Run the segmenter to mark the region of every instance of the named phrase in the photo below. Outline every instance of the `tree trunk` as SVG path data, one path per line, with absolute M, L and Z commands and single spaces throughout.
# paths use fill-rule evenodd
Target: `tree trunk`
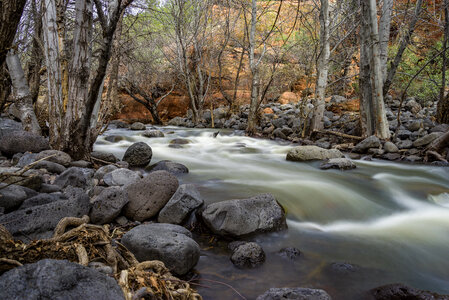
M 422 4 L 423 0 L 417 0 L 415 5 L 415 9 L 413 17 L 409 24 L 408 30 L 401 40 L 399 47 L 394 59 L 391 63 L 385 79 L 384 80 L 383 95 L 386 96 L 390 88 L 392 83 L 398 67 L 402 59 L 403 54 L 410 42 L 413 33 L 417 23 L 422 10 Z
M 249 32 L 249 63 L 251 71 L 251 85 L 250 108 L 248 118 L 246 133 L 252 136 L 255 132 L 257 119 L 259 96 L 260 89 L 259 68 L 259 62 L 256 62 L 255 57 L 255 50 L 256 44 L 255 37 L 257 21 L 257 0 L 251 0 L 251 22 Z
M 363 135 L 368 136 L 373 135 L 375 126 L 374 121 L 374 110 L 372 97 L 371 74 L 371 66 L 370 59 L 372 56 L 372 51 L 370 45 L 370 29 L 367 15 L 369 15 L 369 7 L 365 1 L 361 1 L 361 23 L 360 34 L 360 63 L 359 67 L 360 71 L 359 79 L 360 93 L 360 112 Z
M 0 66 L 2 66 L 5 61 L 8 51 L 12 44 L 17 31 L 17 27 L 20 21 L 26 1 L 27 0 L 2 0 L 0 3 Z
M 73 57 L 70 65 L 69 72 L 68 100 L 64 123 L 64 141 L 66 144 L 63 148 L 70 148 L 70 138 L 75 130 L 78 123 L 81 118 L 85 108 L 85 102 L 88 96 L 90 68 L 91 68 L 91 60 L 90 43 L 92 32 L 92 17 L 93 5 L 91 0 L 77 0 L 75 4 L 76 15 L 75 16 L 75 27 L 73 43 Z
M 39 44 L 42 40 L 42 19 L 38 10 L 36 0 L 33 0 L 31 4 L 32 4 L 33 17 L 35 24 L 30 60 L 28 66 L 27 78 L 30 89 L 30 92 L 33 103 L 37 101 L 39 95 L 41 76 L 40 72 L 42 64 L 43 58 L 43 54 L 41 48 Z
M 380 58 L 381 70 L 383 81 L 384 83 L 388 75 L 387 74 L 388 47 L 390 33 L 391 23 L 391 15 L 393 7 L 393 0 L 383 0 L 382 13 L 379 23 L 379 38 Z
M 43 11 L 43 22 L 44 44 L 46 58 L 47 76 L 49 107 L 49 125 L 50 145 L 55 149 L 60 149 L 62 145 L 61 140 L 63 112 L 64 113 L 62 97 L 62 84 L 60 58 L 59 45 L 56 18 L 56 9 L 55 0 L 44 0 L 42 9 Z
M 0 66 L 0 113 L 3 112 L 10 94 L 11 92 L 11 81 L 7 70 L 6 69 L 6 62 L 4 62 L 4 64 Z
M 440 94 L 440 98 L 437 107 L 437 122 L 442 123 L 449 123 L 449 94 L 445 96 L 446 84 L 446 79 L 447 57 L 447 49 L 449 42 L 449 0 L 445 0 L 444 3 L 445 20 L 444 27 L 444 36 L 442 58 L 443 58 L 442 65 L 442 80 Z
M 29 87 L 23 70 L 21 64 L 19 57 L 15 51 L 11 50 L 8 55 L 6 59 L 7 64 L 9 72 L 11 78 L 15 93 L 15 99 L 14 103 L 19 112 L 19 114 L 22 124 L 24 130 L 29 131 L 41 135 L 41 130 L 34 112 L 32 99 Z
M 317 130 L 321 130 L 324 128 L 323 121 L 325 106 L 325 94 L 327 85 L 330 53 L 329 36 L 329 0 L 321 0 L 320 15 L 320 51 L 317 64 L 317 74 L 316 89 L 314 103 L 314 109 L 309 131 L 310 134 Z

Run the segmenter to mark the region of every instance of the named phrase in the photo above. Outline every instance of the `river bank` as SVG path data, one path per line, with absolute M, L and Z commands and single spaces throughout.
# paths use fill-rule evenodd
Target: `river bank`
M 440 280 L 446 281 L 445 265 L 436 257 L 442 257 L 447 245 L 443 233 L 448 218 L 444 195 L 449 189 L 447 169 L 428 166 L 413 166 L 356 160 L 357 168 L 349 171 L 321 171 L 317 162 L 296 163 L 284 160 L 291 146 L 274 141 L 249 138 L 226 130 L 214 137 L 215 130 L 205 130 L 162 127 L 156 137 L 147 138 L 147 130 L 110 129 L 98 139 L 95 148 L 102 160 L 112 156 L 122 160 L 130 146 L 142 142 L 151 146 L 152 155 L 150 165 L 169 159 L 185 166 L 169 164 L 171 171 L 185 170 L 175 175 L 178 187 L 174 193 L 183 185 L 194 185 L 204 202 L 204 208 L 231 199 L 246 199 L 261 193 L 271 193 L 286 211 L 287 230 L 241 238 L 217 235 L 207 226 L 196 226 L 192 236 L 183 235 L 194 240 L 199 246 L 199 256 L 193 272 L 183 276 L 195 276 L 198 290 L 205 299 L 240 299 L 238 295 L 224 283 L 232 286 L 248 299 L 254 299 L 272 287 L 306 287 L 324 290 L 335 299 L 359 299 L 363 295 L 368 297 L 370 289 L 389 283 L 400 282 L 420 288 L 448 294 Z M 126 164 L 116 161 L 107 168 L 109 175 L 87 172 L 90 184 L 83 185 L 92 203 L 106 190 L 116 190 L 120 180 L 149 180 L 149 186 L 153 180 L 152 170 L 140 167 L 123 168 Z M 256 268 L 237 268 L 230 259 L 235 251 L 228 248 L 229 243 L 238 240 L 259 243 L 265 254 L 265 261 Z M 60 177 L 67 169 L 58 175 L 47 166 L 42 174 L 45 189 L 61 181 Z M 120 208 L 120 214 L 107 223 L 115 226 L 124 221 L 123 214 L 127 215 L 128 230 L 139 224 Z M 3 161 L 15 166 L 22 158 L 22 163 L 31 156 L 27 154 Z M 285 257 L 285 248 L 296 248 L 300 254 L 292 251 Z M 404 247 L 409 250 L 406 258 L 400 255 Z M 183 225 L 190 229 L 195 222 L 191 220 Z M 118 166 L 129 171 L 117 171 Z M 421 252 L 423 246 L 428 254 Z M 81 163 L 69 161 L 71 165 Z M 417 293 L 410 289 L 408 293 Z

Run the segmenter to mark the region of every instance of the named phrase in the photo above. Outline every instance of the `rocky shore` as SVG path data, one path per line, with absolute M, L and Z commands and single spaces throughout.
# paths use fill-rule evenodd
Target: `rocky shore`
M 330 101 L 326 103 L 326 109 L 324 115 L 324 130 L 316 134 L 313 140 L 302 138 L 305 117 L 311 112 L 311 102 L 291 104 L 268 103 L 261 106 L 263 113 L 260 120 L 260 124 L 257 128 L 258 136 L 289 141 L 297 145 L 315 145 L 321 148 L 328 149 L 334 148 L 351 154 L 352 159 L 367 159 L 374 158 L 392 161 L 401 161 L 413 163 L 420 163 L 426 161 L 422 151 L 434 140 L 449 130 L 449 124 L 437 124 L 433 117 L 436 112 L 436 103 L 431 102 L 424 108 L 413 98 L 409 98 L 404 101 L 400 110 L 399 125 L 397 116 L 399 111 L 400 101 L 388 97 L 386 103 L 387 117 L 393 139 L 389 141 L 381 141 L 372 137 L 357 146 L 361 139 L 356 138 L 362 134 L 359 120 L 358 109 L 352 101 L 338 95 L 330 97 Z M 250 106 L 246 105 L 241 107 L 240 112 L 226 118 L 227 109 L 223 107 L 214 109 L 214 128 L 224 128 L 238 130 L 245 130 Z M 189 112 L 185 118 L 177 117 L 169 121 L 167 125 L 202 128 L 212 126 L 211 111 L 204 111 L 202 123 L 195 125 L 192 121 Z M 449 160 L 449 152 L 446 148 L 446 154 L 445 161 Z M 440 162 L 435 164 L 445 165 Z
M 189 229 L 196 229 L 228 242 L 229 262 L 240 268 L 255 268 L 263 264 L 266 258 L 263 248 L 251 240 L 253 235 L 287 230 L 285 211 L 272 194 L 261 194 L 245 199 L 232 199 L 208 205 L 193 184 L 180 184 L 178 178 L 189 171 L 185 165 L 169 161 L 152 162 L 152 150 L 150 145 L 141 142 L 135 143 L 127 149 L 122 161 L 110 153 L 92 152 L 92 161 L 73 161 L 69 155 L 61 151 L 51 150 L 45 138 L 22 131 L 19 123 L 2 117 L 0 124 L 0 229 L 8 231 L 7 237 L 26 243 L 53 238 L 59 222 L 66 218 L 88 218 L 89 223 L 114 231 L 123 231 L 123 235 L 113 236 L 111 243 L 114 247 L 125 246 L 138 262 L 159 261 L 172 273 L 180 278 L 189 279 L 203 251 Z M 42 298 L 130 299 L 114 276 L 114 269 L 106 257 L 82 266 L 68 257 L 64 260 L 42 259 L 33 262 L 16 260 L 11 266 L 12 258 L 2 252 L 0 264 L 0 294 L 2 299 L 38 299 Z M 321 140 L 321 146 L 300 146 L 291 150 L 285 159 L 293 161 L 323 160 L 322 168 L 350 169 L 355 166 L 337 149 L 330 149 L 334 145 L 331 138 Z M 294 105 L 280 106 L 274 105 L 272 114 L 266 114 L 264 126 L 259 129 L 272 136 L 286 135 L 287 139 L 295 139 L 294 122 L 290 123 L 289 117 L 295 113 Z M 272 288 L 256 299 L 332 299 L 323 289 L 297 288 Z M 381 157 L 386 154 L 397 153 L 400 159 L 412 156 L 411 150 L 420 148 L 400 148 L 396 151 L 393 146 L 370 137 L 356 145 L 351 151 Z M 435 296 L 439 299 L 449 299 L 444 297 L 398 285 L 391 285 L 367 291 L 367 297 L 374 299 L 395 299 L 399 297 L 416 297 Z M 427 142 L 417 143 L 421 139 L 438 132 L 435 124 L 427 124 L 423 117 L 421 127 L 413 132 L 410 124 L 409 135 L 402 135 L 417 147 L 425 146 Z M 300 250 L 293 248 L 284 248 L 278 254 L 294 261 L 300 254 Z M 232 128 L 242 129 L 242 118 L 224 121 Z M 161 137 L 162 132 L 151 130 L 143 132 L 146 137 Z M 179 299 L 200 299 L 199 295 L 191 293 L 188 298 L 179 290 Z M 132 125 L 131 130 L 142 130 L 146 128 L 137 123 Z M 183 280 L 170 277 L 174 282 Z M 173 145 L 182 144 L 182 139 Z M 56 279 L 55 274 L 64 274 Z

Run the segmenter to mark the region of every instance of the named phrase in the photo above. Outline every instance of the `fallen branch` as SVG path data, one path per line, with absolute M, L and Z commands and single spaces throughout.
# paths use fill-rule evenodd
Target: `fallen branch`
M 348 139 L 361 140 L 365 139 L 363 137 L 350 135 L 334 131 L 328 130 L 315 130 L 313 131 L 319 133 L 324 134 L 328 134 L 337 136 L 342 137 Z

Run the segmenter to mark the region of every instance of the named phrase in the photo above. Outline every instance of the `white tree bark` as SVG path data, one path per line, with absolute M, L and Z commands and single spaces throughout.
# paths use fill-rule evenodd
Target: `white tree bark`
M 378 137 L 384 139 L 390 138 L 390 133 L 384 105 L 383 94 L 383 79 L 381 65 L 379 46 L 379 38 L 377 18 L 377 13 L 376 0 L 369 0 L 369 18 L 371 33 L 372 61 L 371 75 L 373 100 L 375 111 L 375 119 L 376 127 L 375 132 Z
M 16 107 L 19 111 L 20 117 L 22 124 L 24 130 L 32 132 L 41 135 L 41 129 L 37 120 L 33 107 L 33 103 L 29 87 L 23 70 L 21 64 L 19 57 L 15 51 L 11 50 L 6 57 L 6 61 L 7 65 L 14 89 L 15 95 L 15 99 L 14 103 Z
M 58 37 L 56 18 L 56 8 L 54 0 L 44 0 L 43 5 L 43 22 L 44 44 L 46 58 L 47 76 L 48 89 L 49 109 L 50 144 L 57 149 L 60 145 L 62 122 L 63 107 L 62 94 L 61 67 L 60 63 Z
M 255 57 L 255 53 L 256 43 L 255 39 L 257 20 L 257 0 L 251 0 L 251 20 L 249 32 L 249 64 L 251 72 L 251 88 L 250 105 L 250 109 L 248 117 L 247 129 L 246 130 L 249 135 L 254 134 L 256 125 L 257 117 L 257 113 L 259 98 L 260 89 L 259 66 L 260 60 L 256 61 Z
M 320 15 L 320 51 L 317 64 L 317 75 L 315 96 L 314 103 L 314 110 L 310 126 L 310 134 L 314 131 L 323 129 L 323 121 L 325 106 L 325 94 L 328 80 L 329 60 L 330 55 L 329 32 L 329 0 L 321 0 Z
M 379 23 L 380 54 L 381 68 L 382 75 L 383 79 L 383 82 L 385 82 L 387 75 L 388 48 L 390 32 L 391 24 L 391 17 L 393 6 L 393 0 L 383 0 L 382 13 Z

